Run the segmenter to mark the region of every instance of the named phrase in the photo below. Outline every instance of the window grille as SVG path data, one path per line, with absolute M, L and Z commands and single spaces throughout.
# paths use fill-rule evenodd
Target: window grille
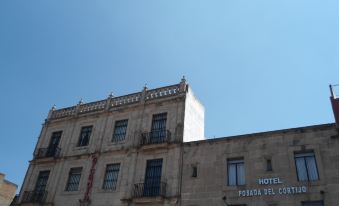
M 78 144 L 79 148 L 81 146 L 87 146 L 89 142 L 90 137 L 92 132 L 92 126 L 85 126 L 87 127 L 82 127 L 81 130 Z
M 152 160 L 148 160 L 147 163 L 146 171 L 145 176 L 145 181 L 143 195 L 147 197 L 156 196 L 160 195 L 161 189 L 161 180 L 162 166 L 163 160 L 161 159 L 154 159 Z
M 125 138 L 128 124 L 128 120 L 127 119 L 125 120 L 116 121 L 115 124 L 112 140 L 112 142 L 120 142 L 124 140 Z
M 31 192 L 26 191 L 23 198 L 23 202 L 44 202 L 47 194 L 46 189 L 47 184 L 50 172 L 51 171 L 40 171 L 35 185 L 34 191 L 29 191 Z
M 69 174 L 68 181 L 66 187 L 66 191 L 77 191 L 78 189 L 78 188 L 80 181 L 82 169 L 81 167 L 77 168 L 71 168 Z
M 150 136 L 150 140 L 152 143 L 163 142 L 166 137 L 166 127 L 167 117 L 167 113 L 162 113 L 158 114 L 154 114 L 152 119 L 152 123 Z
M 110 164 L 106 166 L 106 170 L 104 179 L 103 188 L 105 190 L 115 190 L 116 188 L 118 177 L 119 172 L 120 168 L 120 164 L 118 163 L 116 164 Z
M 62 131 L 56 131 L 58 132 L 53 132 L 51 138 L 49 145 L 47 149 L 47 151 L 46 156 L 49 157 L 54 157 L 58 151 L 58 146 L 62 135 Z
M 46 188 L 50 172 L 51 171 L 41 171 L 40 173 L 39 171 L 39 175 L 35 186 L 35 191 L 44 191 Z

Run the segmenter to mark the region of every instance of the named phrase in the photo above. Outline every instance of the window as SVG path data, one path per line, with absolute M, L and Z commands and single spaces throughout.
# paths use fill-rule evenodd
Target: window
M 103 188 L 105 190 L 114 190 L 116 189 L 117 179 L 118 181 L 118 176 L 120 168 L 120 164 L 118 163 L 116 164 L 110 164 L 106 166 L 106 170 L 104 179 Z
M 194 165 L 192 167 L 192 176 L 190 177 L 197 177 L 197 167 L 198 166 Z
M 161 183 L 161 179 L 162 167 L 163 159 L 154 159 L 150 160 L 147 160 L 146 170 L 145 175 L 145 180 L 144 187 L 143 196 L 148 197 L 152 197 L 159 196 L 163 191 L 162 190 Z
M 77 168 L 71 168 L 69 174 L 68 180 L 65 191 L 77 191 L 78 189 L 78 188 L 80 181 L 82 169 L 81 167 Z
M 155 143 L 164 142 L 164 141 L 166 137 L 166 129 L 167 113 L 161 113 L 159 114 L 154 114 L 152 119 L 152 123 L 151 130 L 150 139 L 151 143 Z
M 29 195 L 25 197 L 24 196 L 25 201 L 32 202 L 44 202 L 47 194 L 46 191 L 47 184 L 50 172 L 51 171 L 40 171 L 35 185 L 34 192 L 33 192 Z
M 35 191 L 44 191 L 46 189 L 47 183 L 49 177 L 50 171 L 42 171 L 38 173 L 40 174 L 39 175 L 35 186 Z
M 59 142 L 62 135 L 62 131 L 56 131 L 58 132 L 53 132 L 51 136 L 50 145 L 50 146 L 57 145 L 58 145 Z
M 315 157 L 314 152 L 309 152 L 307 153 L 296 153 L 294 157 L 295 157 L 295 161 L 298 179 L 300 181 L 315 181 L 319 179 L 317 168 L 316 160 Z
M 79 148 L 81 146 L 87 146 L 89 142 L 90 137 L 92 132 L 92 126 L 85 126 L 87 127 L 82 127 L 81 130 L 78 144 Z
M 324 205 L 323 201 L 313 201 L 309 202 L 302 202 L 302 206 L 323 206 Z
M 125 120 L 116 121 L 115 124 L 112 140 L 112 142 L 119 142 L 124 140 L 125 138 L 128 124 L 128 120 L 127 119 Z
M 227 161 L 228 171 L 228 184 L 229 186 L 244 185 L 245 183 L 245 175 L 244 160 L 242 159 L 238 159 L 236 160 L 229 160 Z
M 267 159 L 266 162 L 266 171 L 273 171 L 272 164 L 272 163 L 271 159 Z
M 62 131 L 57 131 L 59 132 L 53 132 L 51 138 L 49 145 L 47 149 L 47 153 L 46 156 L 48 157 L 52 157 L 57 155 L 59 143 L 62 135 Z

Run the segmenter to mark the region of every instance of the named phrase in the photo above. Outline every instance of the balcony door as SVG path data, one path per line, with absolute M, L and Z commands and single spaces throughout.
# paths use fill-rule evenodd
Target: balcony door
M 31 197 L 31 202 L 43 202 L 46 195 L 46 188 L 50 172 L 51 171 L 41 171 L 38 176 L 34 191 Z
M 52 135 L 47 151 L 47 157 L 51 157 L 55 156 L 56 153 L 58 148 L 62 133 L 63 132 L 59 131 L 57 132 L 53 132 Z
M 166 129 L 167 113 L 162 113 L 158 114 L 154 114 L 152 119 L 152 123 L 150 137 L 150 143 L 159 143 L 164 142 L 164 141 L 166 137 Z
M 161 182 L 162 164 L 163 160 L 161 159 L 156 159 L 152 160 L 148 160 L 147 163 L 146 171 L 145 176 L 145 181 L 144 185 L 143 196 L 148 197 L 150 197 L 159 196 L 161 191 Z

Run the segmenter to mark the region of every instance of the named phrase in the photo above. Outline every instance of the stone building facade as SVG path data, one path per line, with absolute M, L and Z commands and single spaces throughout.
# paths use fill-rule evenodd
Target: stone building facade
M 75 106 L 57 110 L 53 108 L 50 112 L 44 124 L 34 153 L 34 157 L 29 166 L 21 191 L 19 201 L 20 205 L 35 205 L 39 204 L 50 205 L 127 205 L 155 203 L 159 204 L 176 205 L 180 196 L 181 175 L 180 164 L 182 164 L 182 141 L 200 140 L 204 139 L 204 108 L 194 96 L 186 82 L 183 78 L 179 84 L 149 90 L 145 88 L 140 92 L 118 97 L 109 96 L 107 99 L 86 104 L 81 102 Z
M 118 97 L 110 96 L 104 100 L 85 104 L 81 102 L 75 106 L 59 109 L 52 108 L 44 124 L 21 189 L 19 200 L 19 205 L 67 205 L 71 206 L 92 205 L 99 206 L 138 205 L 227 206 L 280 206 L 294 205 L 307 206 L 336 205 L 339 200 L 339 140 L 336 124 L 330 124 L 215 139 L 204 139 L 204 108 L 194 95 L 187 82 L 183 79 L 179 84 L 150 90 L 145 88 L 140 92 Z
M 285 206 L 323 205 L 330 206 L 338 206 L 339 196 L 339 139 L 335 124 L 326 124 L 313 126 L 268 132 L 185 143 L 184 147 L 183 176 L 181 197 L 183 205 L 210 205 Z M 197 174 L 192 175 L 192 169 L 196 166 Z
M 16 193 L 17 187 L 17 185 L 5 179 L 5 174 L 0 173 L 0 205 L 3 206 L 9 206 L 13 199 Z

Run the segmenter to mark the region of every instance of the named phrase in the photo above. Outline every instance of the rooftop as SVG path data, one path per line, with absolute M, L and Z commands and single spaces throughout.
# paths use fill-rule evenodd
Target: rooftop
M 187 142 L 183 143 L 188 146 L 193 144 L 208 143 L 218 142 L 225 141 L 231 141 L 237 139 L 237 140 L 245 138 L 264 138 L 270 136 L 285 134 L 289 134 L 294 133 L 292 134 L 318 131 L 333 129 L 335 132 L 336 128 L 336 124 L 334 123 L 327 123 L 329 124 L 324 124 L 307 126 L 287 129 L 277 130 L 262 132 L 245 134 L 232 136 L 223 137 L 219 137 L 211 139 L 200 140 L 196 141 Z
M 47 120 L 51 120 L 60 119 L 77 115 L 85 114 L 89 113 L 102 111 L 109 110 L 113 108 L 118 108 L 124 106 L 137 104 L 141 102 L 147 102 L 158 99 L 167 97 L 178 96 L 187 92 L 187 86 L 185 78 L 183 77 L 180 83 L 163 87 L 153 89 L 149 89 L 145 86 L 141 92 L 134 93 L 122 96 L 115 97 L 111 94 L 107 99 L 97 101 L 88 103 L 85 103 L 81 100 L 78 104 L 70 107 L 58 109 L 54 106 L 53 106 L 48 115 Z

